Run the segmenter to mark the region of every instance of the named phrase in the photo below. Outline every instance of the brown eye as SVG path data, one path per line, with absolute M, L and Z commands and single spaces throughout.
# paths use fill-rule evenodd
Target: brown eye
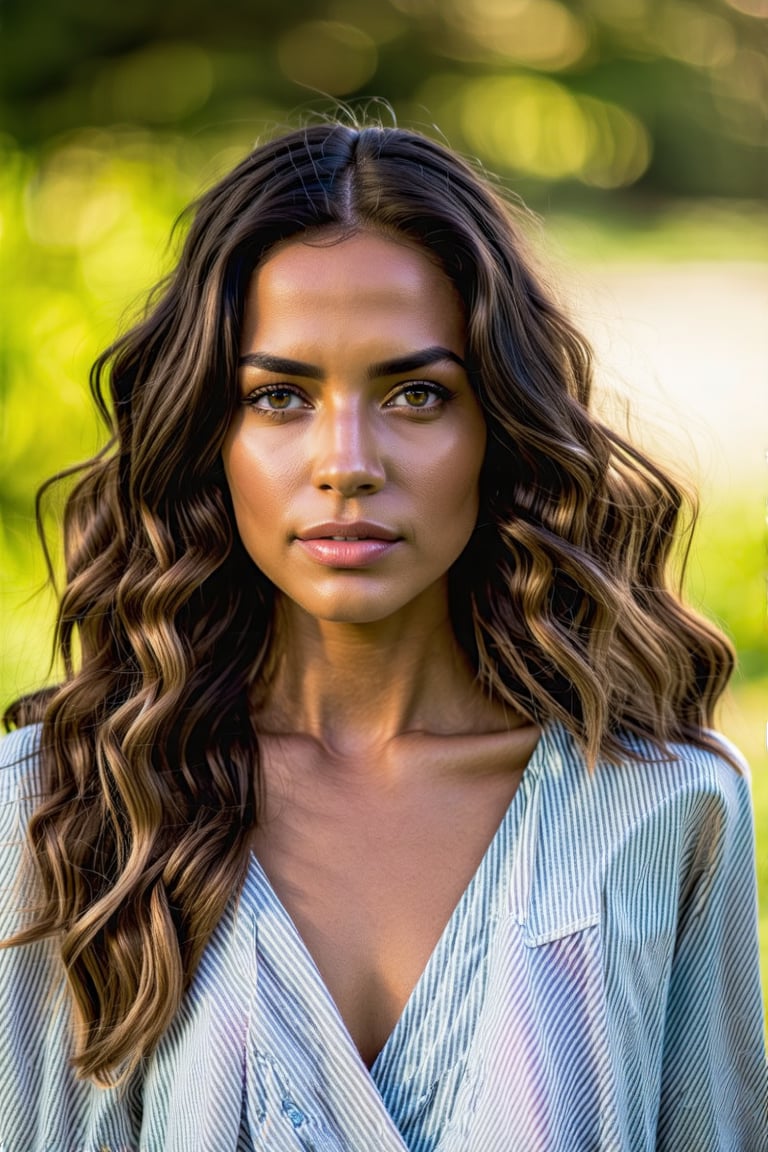
M 387 407 L 394 408 L 416 410 L 438 410 L 452 397 L 452 393 L 442 386 L 429 382 L 419 383 L 415 382 L 404 386 L 387 402 Z
M 403 393 L 409 405 L 415 407 L 423 407 L 427 405 L 431 394 L 424 388 L 413 387 L 408 389 Z
M 284 390 L 276 390 L 267 394 L 265 398 L 268 400 L 268 406 L 274 409 L 281 410 L 290 406 L 293 394 Z
M 275 413 L 300 410 L 308 406 L 304 396 L 293 389 L 284 387 L 270 387 L 253 393 L 244 400 L 247 405 L 258 410 Z

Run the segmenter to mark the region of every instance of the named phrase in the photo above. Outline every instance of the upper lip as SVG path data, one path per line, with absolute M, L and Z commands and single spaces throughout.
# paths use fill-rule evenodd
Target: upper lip
M 386 527 L 375 523 L 364 521 L 352 522 L 326 522 L 315 525 L 302 530 L 297 534 L 299 539 L 305 540 L 335 537 L 377 539 L 387 541 L 394 541 L 401 538 L 397 533 Z

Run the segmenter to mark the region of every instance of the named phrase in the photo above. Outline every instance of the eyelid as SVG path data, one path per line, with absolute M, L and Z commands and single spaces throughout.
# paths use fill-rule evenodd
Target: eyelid
M 298 397 L 303 402 L 306 407 L 310 407 L 311 403 L 307 396 L 300 388 L 295 385 L 287 383 L 274 383 L 257 387 L 251 390 L 248 394 L 241 398 L 241 404 L 256 406 L 254 402 L 262 396 L 265 396 L 275 392 L 289 393 Z M 270 412 L 268 411 L 278 412 L 282 410 L 264 408 L 263 411 Z M 285 409 L 281 411 L 295 411 L 298 409 Z
M 423 391 L 430 393 L 441 401 L 446 402 L 454 398 L 456 393 L 444 385 L 433 381 L 418 379 L 411 379 L 398 384 L 388 395 L 383 406 L 391 406 L 393 401 L 410 390 Z M 414 406 L 412 410 L 419 411 L 418 407 Z
M 454 398 L 456 393 L 443 384 L 433 381 L 416 378 L 403 381 L 390 390 L 383 403 L 383 407 L 394 407 L 394 401 L 411 390 L 419 390 L 429 393 L 438 400 L 444 403 Z M 314 405 L 301 388 L 291 383 L 273 383 L 259 386 L 253 389 L 245 396 L 241 398 L 241 404 L 257 407 L 256 402 L 259 398 L 276 392 L 285 393 L 295 396 L 300 400 L 305 408 L 310 408 Z M 273 409 L 265 407 L 257 410 L 272 414 L 276 414 L 299 411 L 299 408 Z M 427 411 L 439 407 L 439 404 L 433 404 L 422 410 Z M 419 411 L 418 406 L 403 405 L 403 407 L 410 407 L 412 411 Z

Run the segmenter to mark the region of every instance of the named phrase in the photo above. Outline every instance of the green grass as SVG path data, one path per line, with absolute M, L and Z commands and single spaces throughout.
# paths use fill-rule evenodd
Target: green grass
M 768 1042 L 768 753 L 766 749 L 766 739 L 768 720 L 768 676 L 760 679 L 736 683 L 724 705 L 721 726 L 725 734 L 742 750 L 751 766 L 756 836 L 760 947 L 763 994 L 766 1026 L 766 1038 Z
M 654 206 L 645 204 L 607 204 L 603 213 L 565 211 L 543 212 L 544 226 L 573 261 L 587 263 L 616 261 L 636 263 L 693 261 L 768 262 L 768 210 L 764 204 L 752 201 L 699 200 L 671 202 Z

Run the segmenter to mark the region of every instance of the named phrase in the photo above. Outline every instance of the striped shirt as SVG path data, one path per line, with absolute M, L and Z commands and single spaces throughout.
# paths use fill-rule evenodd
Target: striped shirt
M 173 1023 L 141 1072 L 125 1088 L 101 1089 L 72 1075 L 68 1004 L 55 947 L 51 941 L 0 951 L 0 1152 L 484 1152 L 766 1152 L 768 1118 L 758 953 L 753 831 L 748 780 L 714 754 L 679 744 L 663 762 L 648 745 L 634 744 L 647 760 L 587 771 L 581 753 L 559 724 L 545 728 L 509 809 L 433 952 L 393 1032 L 371 1070 L 366 1069 L 302 940 L 254 857 L 242 891 L 223 915 Z M 22 854 L 25 824 L 39 794 L 35 753 L 38 730 L 28 727 L 0 741 L 0 937 L 20 926 L 24 905 Z

